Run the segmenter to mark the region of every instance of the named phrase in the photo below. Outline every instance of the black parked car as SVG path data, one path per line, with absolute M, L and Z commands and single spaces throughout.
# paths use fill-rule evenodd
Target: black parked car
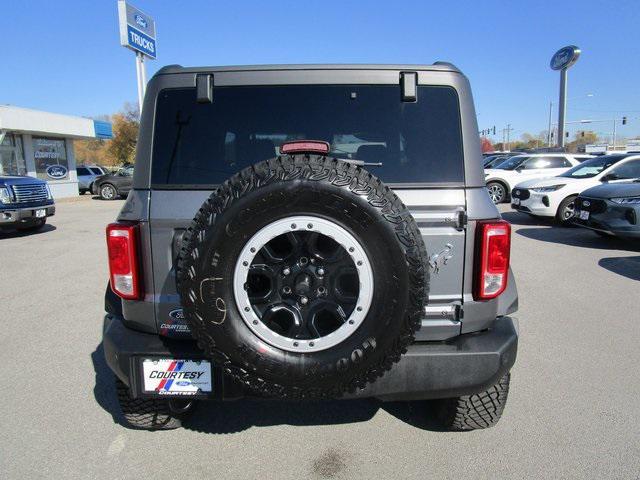
M 99 196 L 104 200 L 113 200 L 120 197 L 124 197 L 128 194 L 132 187 L 134 166 L 128 166 L 122 168 L 115 173 L 103 175 L 95 179 L 92 186 L 92 193 Z
M 590 188 L 581 193 L 575 201 L 575 206 L 573 222 L 580 226 L 591 229 L 601 235 L 612 235 L 632 239 L 640 239 L 640 178 L 633 181 L 617 183 L 607 183 Z
M 45 225 L 46 218 L 55 214 L 54 201 L 49 187 L 45 181 L 27 176 L 10 174 L 0 176 L 0 231 L 7 229 L 14 229 L 27 231 L 39 229 Z

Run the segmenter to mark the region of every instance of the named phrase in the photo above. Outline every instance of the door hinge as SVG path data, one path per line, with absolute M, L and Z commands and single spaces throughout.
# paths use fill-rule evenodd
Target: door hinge
M 461 230 L 465 229 L 467 225 L 468 221 L 468 217 L 466 212 L 464 208 L 460 208 L 456 210 L 456 229 Z
M 458 322 L 462 320 L 463 316 L 463 309 L 461 304 L 459 303 L 454 304 L 453 320 Z

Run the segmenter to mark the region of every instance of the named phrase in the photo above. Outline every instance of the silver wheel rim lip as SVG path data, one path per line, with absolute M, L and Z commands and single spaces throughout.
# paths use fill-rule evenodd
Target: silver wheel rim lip
M 236 304 L 242 318 L 251 331 L 267 344 L 286 351 L 302 353 L 316 352 L 328 349 L 342 342 L 352 335 L 362 323 L 366 317 L 372 302 L 374 287 L 372 267 L 368 257 L 359 242 L 344 228 L 326 219 L 312 216 L 292 216 L 275 221 L 259 230 L 244 246 L 238 258 L 234 271 L 233 287 Z M 343 325 L 329 334 L 318 338 L 308 339 L 296 339 L 283 336 L 278 334 L 265 325 L 254 311 L 244 286 L 247 280 L 251 264 L 255 256 L 265 244 L 277 236 L 294 231 L 316 232 L 328 236 L 340 244 L 350 256 L 357 270 L 359 283 L 359 292 L 355 308 Z
M 493 202 L 494 201 L 499 200 L 504 195 L 503 190 L 504 190 L 501 186 L 497 185 L 492 185 L 489 189 L 490 196 Z

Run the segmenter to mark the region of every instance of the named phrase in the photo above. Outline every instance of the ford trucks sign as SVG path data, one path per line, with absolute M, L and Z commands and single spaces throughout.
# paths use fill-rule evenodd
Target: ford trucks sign
M 118 5 L 120 36 L 120 44 L 133 50 L 139 52 L 152 59 L 156 59 L 156 38 L 155 23 L 153 19 L 135 7 L 127 3 L 123 0 L 119 0 Z

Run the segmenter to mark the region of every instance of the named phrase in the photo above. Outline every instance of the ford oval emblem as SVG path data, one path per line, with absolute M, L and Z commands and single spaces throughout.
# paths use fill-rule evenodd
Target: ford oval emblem
M 136 14 L 135 16 L 134 14 L 134 19 L 136 23 L 136 24 L 145 29 L 148 27 L 148 24 L 146 20 L 142 15 L 138 14 Z
M 591 205 L 590 201 L 586 200 L 583 201 L 583 206 L 587 207 Z
M 53 179 L 61 179 L 66 177 L 68 172 L 67 168 L 61 165 L 51 165 L 46 168 L 46 175 Z
M 556 70 L 561 70 L 569 67 L 573 65 L 578 59 L 580 55 L 581 51 L 577 46 L 572 45 L 564 47 L 557 51 L 553 56 L 550 62 L 551 69 Z
M 169 313 L 170 318 L 174 319 L 175 320 L 183 320 L 185 319 L 184 312 L 182 309 L 177 309 L 170 312 Z

